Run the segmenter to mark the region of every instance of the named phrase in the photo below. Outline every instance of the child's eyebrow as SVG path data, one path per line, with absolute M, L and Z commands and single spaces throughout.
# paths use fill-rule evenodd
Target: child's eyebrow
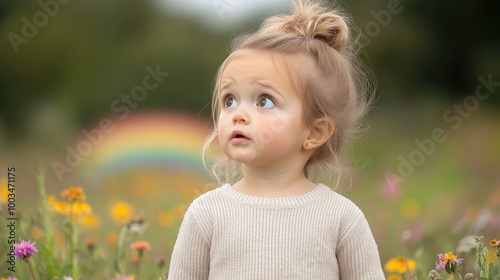
M 281 92 L 270 83 L 269 81 L 265 80 L 255 80 L 254 83 L 256 83 L 262 86 L 270 89 L 276 93 L 282 96 Z
M 222 81 L 221 85 L 220 90 L 222 90 L 226 88 L 235 83 L 236 82 L 232 79 L 228 78 L 228 79 Z

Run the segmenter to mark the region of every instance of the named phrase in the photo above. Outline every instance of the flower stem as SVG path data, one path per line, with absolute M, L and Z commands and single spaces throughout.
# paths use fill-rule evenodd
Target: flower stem
M 77 240 L 78 235 L 77 230 L 77 222 L 79 221 L 74 221 L 73 212 L 73 202 L 71 202 L 70 207 L 70 213 L 69 217 L 71 221 L 70 226 L 70 255 L 71 259 L 72 275 L 74 280 L 78 280 L 79 278 L 78 264 L 76 248 L 78 239 Z
M 35 277 L 33 273 L 31 265 L 27 259 L 24 259 L 24 260 L 27 264 L 31 275 L 33 280 L 35 280 Z
M 125 236 L 127 232 L 127 227 L 125 226 L 123 226 L 120 232 L 117 244 L 115 260 L 115 269 L 117 273 L 120 273 L 121 272 L 120 265 L 120 260 L 122 256 L 123 243 L 124 243 Z
M 142 255 L 141 253 L 143 252 L 139 252 L 139 254 L 137 262 L 136 270 L 137 280 L 140 280 L 141 279 L 140 274 L 140 268 Z
M 72 251 L 73 249 L 72 256 L 72 262 L 73 274 L 73 278 L 74 280 L 78 280 L 79 278 L 78 263 L 76 251 L 77 235 L 77 234 L 76 230 L 73 230 L 72 233 Z
M 39 171 L 37 177 L 37 183 L 38 189 L 42 199 L 41 215 L 42 217 L 42 225 L 44 232 L 43 238 L 46 248 L 44 251 L 44 259 L 48 272 L 48 278 L 52 279 L 58 272 L 55 264 L 54 253 L 54 237 L 53 228 L 51 220 L 51 214 L 48 209 L 49 208 L 46 194 L 44 181 L 45 177 L 45 173 L 44 169 L 39 165 Z

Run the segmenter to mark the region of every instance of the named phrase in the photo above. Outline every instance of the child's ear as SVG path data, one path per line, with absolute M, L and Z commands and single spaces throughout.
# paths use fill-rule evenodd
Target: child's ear
M 333 134 L 335 129 L 333 123 L 329 118 L 324 117 L 315 120 L 311 129 L 309 135 L 304 142 L 303 147 L 305 150 L 309 150 L 314 149 L 324 144 Z

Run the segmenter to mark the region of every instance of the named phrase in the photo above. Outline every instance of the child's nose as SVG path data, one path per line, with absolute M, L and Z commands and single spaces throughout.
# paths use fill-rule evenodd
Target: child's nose
M 249 122 L 249 120 L 248 113 L 240 108 L 237 109 L 233 116 L 233 124 L 241 123 L 246 124 L 250 123 Z

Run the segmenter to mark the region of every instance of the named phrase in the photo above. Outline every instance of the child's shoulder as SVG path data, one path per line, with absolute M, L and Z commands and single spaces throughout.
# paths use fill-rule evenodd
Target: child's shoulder
M 211 205 L 219 202 L 221 198 L 221 192 L 220 194 L 221 187 L 216 187 L 218 188 L 211 189 L 197 197 L 192 201 L 189 207 L 192 208 L 197 208 L 201 209 Z
M 342 194 L 338 193 L 338 192 L 333 190 L 329 187 L 325 185 L 321 184 L 318 184 L 324 187 L 328 191 L 325 191 L 325 202 L 333 206 L 337 209 L 341 209 L 345 211 L 345 212 L 349 212 L 355 214 L 359 214 L 357 215 L 363 214 L 361 209 L 350 199 Z

